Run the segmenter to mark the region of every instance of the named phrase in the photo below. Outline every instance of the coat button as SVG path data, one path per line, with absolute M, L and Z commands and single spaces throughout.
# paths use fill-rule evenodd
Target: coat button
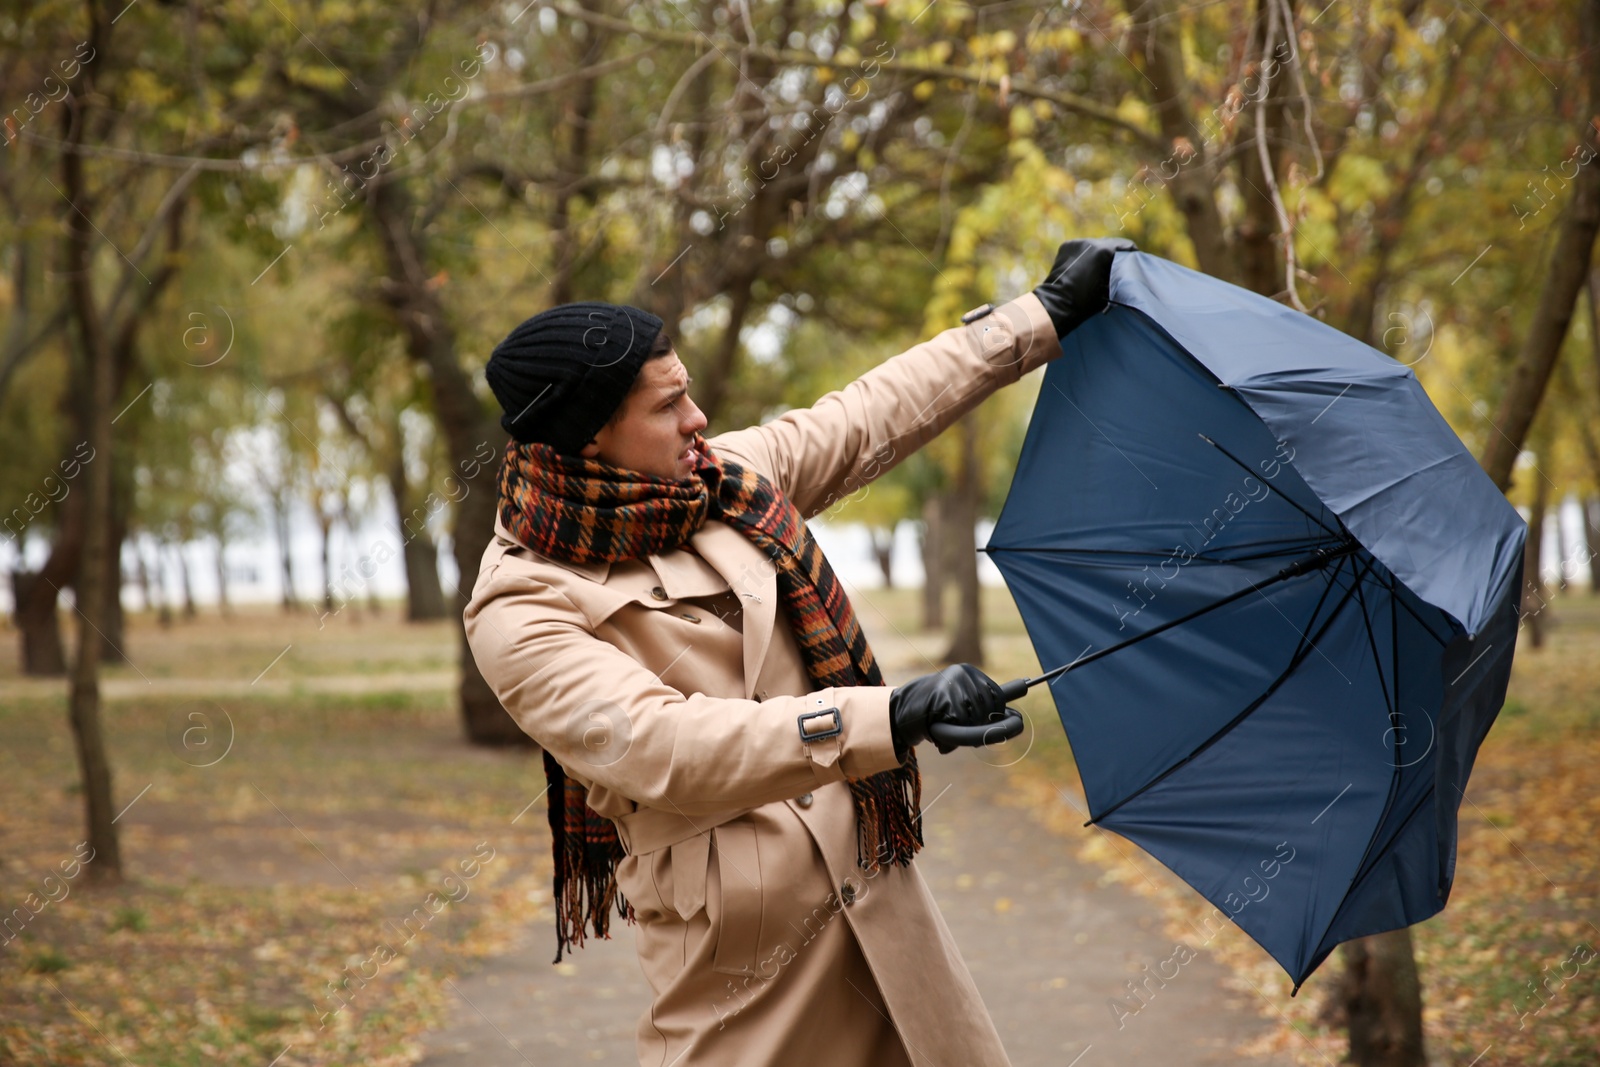
M 809 808 L 813 802 L 813 794 L 808 792 L 796 798 L 796 803 L 803 808 Z
M 650 590 L 650 595 L 657 600 L 667 600 L 667 595 L 664 589 L 657 585 Z
M 840 894 L 841 898 L 846 905 L 853 904 L 856 898 L 856 889 L 852 883 L 846 882 L 841 887 Z
M 692 623 L 698 623 L 701 621 L 700 617 L 691 613 L 684 613 L 680 617 Z

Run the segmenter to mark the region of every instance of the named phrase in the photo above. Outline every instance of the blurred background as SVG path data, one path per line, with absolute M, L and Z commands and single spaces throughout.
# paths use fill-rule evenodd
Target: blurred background
M 1595 975 L 1600 659 L 1600 273 L 1590 261 L 1600 219 L 1600 4 L 1453 0 L 1007 0 L 391 2 L 387 0 L 13 0 L 0 10 L 0 566 L 0 1063 L 404 1063 L 451 1054 L 434 1036 L 472 1016 L 470 983 L 512 958 L 545 1015 L 473 1062 L 628 1061 L 640 990 L 617 993 L 617 1032 L 578 1027 L 558 983 L 593 991 L 584 973 L 548 967 L 548 851 L 538 758 L 463 653 L 460 613 L 491 530 L 503 433 L 481 369 L 494 344 L 527 315 L 572 299 L 633 303 L 666 319 L 714 435 L 806 405 L 983 304 L 1015 298 L 1041 281 L 1063 239 L 1111 234 L 1314 315 L 1411 367 L 1447 419 L 1530 522 L 1524 624 L 1512 691 L 1468 793 L 1456 893 L 1443 916 L 1342 952 L 1298 997 L 1236 930 L 1206 948 L 1248 1029 L 1213 1061 L 1592 1064 L 1600 1036 Z M 1004 498 L 1037 388 L 1035 374 L 812 522 L 895 677 L 964 659 L 1006 676 L 1037 669 L 1010 598 L 979 549 Z M 1199 899 L 1052 797 L 1075 773 L 1047 696 L 1034 695 L 1028 757 L 988 772 L 1060 841 L 1077 886 L 1132 899 L 1182 935 Z M 1092 974 L 982 978 L 991 1005 L 1069 987 L 1102 1018 L 1146 955 Z M 1021 937 L 1032 920 L 1009 901 L 991 918 Z M 985 883 L 951 858 L 949 893 Z M 624 926 L 616 974 L 638 978 Z M 396 960 L 370 961 L 398 923 Z

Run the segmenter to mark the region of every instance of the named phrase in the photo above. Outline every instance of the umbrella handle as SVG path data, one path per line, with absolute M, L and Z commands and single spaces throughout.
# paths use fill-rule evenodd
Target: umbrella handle
M 999 687 L 1004 700 L 1009 702 L 1025 696 L 1034 680 L 1023 678 L 1017 678 L 1005 683 Z
M 956 747 L 981 747 L 1006 741 L 1018 736 L 1024 731 L 1026 723 L 1020 712 L 1008 707 L 1003 718 L 997 722 L 981 725 L 961 726 L 940 722 L 929 723 L 928 732 L 940 752 L 946 754 Z

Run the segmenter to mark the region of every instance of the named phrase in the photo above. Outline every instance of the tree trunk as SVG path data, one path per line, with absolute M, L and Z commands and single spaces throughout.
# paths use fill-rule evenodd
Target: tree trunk
M 173 621 L 172 605 L 165 582 L 166 569 L 160 540 L 155 540 L 153 546 L 153 572 L 154 586 L 158 593 L 159 604 L 158 617 L 159 624 L 164 628 L 170 628 Z
M 122 872 L 114 819 L 112 778 L 100 720 L 99 660 L 102 649 L 101 625 L 107 614 L 105 558 L 111 550 L 112 501 L 111 408 L 114 376 L 112 358 L 92 292 L 94 225 L 88 220 L 82 157 L 76 151 L 65 151 L 61 163 L 65 197 L 72 208 L 65 212 L 67 277 L 72 311 L 81 343 L 82 373 L 80 388 L 87 401 L 88 437 L 96 459 L 83 470 L 84 522 L 83 561 L 89 565 L 79 567 L 77 592 L 78 639 L 71 683 L 69 711 L 81 771 L 86 810 L 87 839 L 94 857 L 86 872 L 90 882 L 119 882 Z M 63 116 L 69 143 L 81 143 L 88 111 L 75 92 Z M 92 99 L 92 70 L 81 87 L 85 99 Z M 91 37 L 99 37 L 97 25 L 91 28 Z
M 100 663 L 103 666 L 127 664 L 125 614 L 121 597 L 123 582 L 122 559 L 122 545 L 126 539 L 128 527 L 128 502 L 131 498 L 131 491 L 118 480 L 115 467 L 107 461 L 112 468 L 111 505 L 107 548 L 103 559 L 105 608 L 99 624 L 103 635 Z
M 1294 239 L 1289 227 L 1283 225 L 1273 188 L 1280 187 L 1283 167 L 1281 146 L 1288 140 L 1286 106 L 1290 91 L 1296 26 L 1283 24 L 1282 9 L 1276 0 L 1258 0 L 1248 53 L 1255 66 L 1244 80 L 1245 100 L 1239 119 L 1242 151 L 1238 157 L 1243 216 L 1237 228 L 1236 248 L 1241 285 L 1263 295 L 1278 297 L 1294 284 L 1286 269 L 1285 243 Z
M 319 501 L 317 510 L 318 526 L 320 538 L 320 559 L 324 587 L 322 601 L 323 613 L 333 613 L 335 609 L 333 595 L 333 577 L 330 558 L 331 548 L 331 533 L 332 521 L 322 509 Z
M 1235 280 L 1236 275 L 1214 191 L 1216 175 L 1205 143 L 1216 131 L 1199 127 L 1187 114 L 1188 87 L 1180 37 L 1181 25 L 1165 0 L 1124 0 L 1132 20 L 1129 54 L 1134 62 L 1142 63 L 1149 88 L 1147 95 L 1173 154 L 1144 176 L 1144 189 L 1132 191 L 1120 211 L 1119 226 L 1124 228 L 1162 188 L 1167 188 L 1182 215 L 1201 272 L 1226 280 Z
M 458 572 L 464 578 L 453 599 L 453 616 L 458 634 L 458 645 L 462 671 L 460 694 L 464 724 L 469 741 L 485 745 L 532 745 L 532 740 L 503 708 L 492 688 L 482 676 L 466 637 L 463 614 L 471 594 L 471 584 L 493 531 L 497 500 L 493 467 L 485 464 L 490 473 L 489 478 L 480 480 L 458 506 L 452 541 Z
M 590 174 L 591 131 L 600 97 L 599 79 L 581 77 L 564 99 L 562 110 L 563 121 L 551 146 L 556 164 L 566 175 Z M 571 222 L 576 208 L 593 201 L 593 194 L 582 188 L 557 195 L 550 230 L 554 240 L 554 277 L 551 282 L 550 305 L 556 306 L 574 301 L 575 280 L 580 268 L 581 239 Z M 599 63 L 613 34 L 590 25 L 584 53 L 575 66 L 588 69 Z M 579 8 L 591 8 L 593 0 L 579 0 Z
M 162 627 L 170 627 L 172 620 L 172 613 L 165 586 L 165 576 L 160 541 L 146 534 L 135 543 L 134 550 L 145 610 L 156 618 Z M 150 541 L 150 552 L 146 551 L 146 541 Z
M 298 606 L 295 596 L 290 541 L 289 505 L 284 491 L 272 491 L 270 501 L 274 531 L 279 545 L 282 588 L 282 607 L 285 612 L 293 612 Z
M 58 607 L 61 589 L 74 583 L 82 555 L 84 526 L 84 498 L 82 492 L 71 492 L 59 503 L 58 520 L 49 555 L 39 571 L 27 573 L 14 583 L 16 616 L 22 647 L 22 664 L 26 675 L 64 677 L 67 669 Z M 71 407 L 71 425 L 63 433 L 61 454 L 81 456 L 83 448 L 90 445 L 81 396 Z M 90 451 L 82 469 L 106 460 Z
M 1593 405 L 1589 411 L 1600 411 L 1600 266 L 1591 263 L 1587 284 L 1587 301 L 1590 313 L 1590 352 L 1596 376 L 1597 392 L 1590 398 Z M 1590 595 L 1600 594 L 1600 561 L 1596 557 L 1600 552 L 1600 494 L 1583 502 L 1584 531 L 1586 544 Z M 1590 469 L 1590 476 L 1600 482 L 1600 443 L 1596 439 L 1594 428 L 1589 419 L 1580 416 L 1578 423 L 1580 437 Z
M 979 582 L 975 528 L 982 494 L 977 449 L 977 416 L 975 412 L 964 415 L 959 424 L 960 458 L 956 484 L 950 498 L 949 526 L 949 553 L 958 593 L 957 617 L 951 643 L 943 657 L 945 662 L 967 662 L 979 667 L 984 663 L 981 635 L 981 587 Z
M 184 616 L 188 619 L 194 619 L 198 613 L 196 605 L 190 571 L 183 543 L 179 543 L 174 546 L 174 552 L 181 585 L 184 602 Z
M 1427 1063 L 1421 1025 L 1421 987 L 1414 959 L 1412 939 L 1408 927 L 1354 940 L 1340 947 L 1346 965 L 1339 990 L 1348 1022 L 1350 1042 L 1349 1059 L 1361 1067 L 1424 1067 Z
M 225 554 L 226 543 L 224 538 L 219 534 L 215 536 L 216 546 L 215 564 L 218 587 L 219 613 L 225 618 L 231 615 L 230 605 L 227 592 L 228 585 L 226 569 Z
M 1548 503 L 1548 484 L 1543 477 L 1537 477 L 1529 516 L 1527 541 L 1525 546 L 1522 615 L 1532 647 L 1536 649 L 1542 647 L 1544 640 L 1544 611 L 1546 600 L 1541 568 L 1543 539 Z
M 86 869 L 91 881 L 107 883 L 121 880 L 120 852 L 114 824 L 113 785 L 100 718 L 99 662 L 103 643 L 100 626 L 106 615 L 105 568 L 84 566 L 78 588 L 78 638 L 70 692 L 70 716 L 82 778 L 86 809 L 87 838 L 95 861 Z M 85 556 L 90 561 L 102 558 L 109 540 L 106 528 L 109 518 L 109 463 L 93 465 L 85 472 L 86 517 Z M 93 352 L 99 345 L 97 338 L 84 339 L 93 379 L 91 409 L 95 416 L 94 441 L 97 453 L 108 452 L 111 447 L 108 360 L 104 352 Z
M 407 584 L 407 622 L 434 621 L 445 616 L 445 607 L 438 567 L 438 550 L 423 524 L 413 533 L 407 522 L 411 491 L 404 471 L 403 446 L 398 451 L 387 476 L 399 517 L 402 542 L 402 552 Z
M 157 608 L 157 598 L 154 592 L 148 561 L 143 549 L 142 541 L 134 541 L 133 548 L 136 564 L 136 570 L 137 580 L 144 609 L 147 613 L 154 614 Z
M 405 542 L 403 553 L 408 588 L 406 617 L 408 622 L 430 621 L 444 618 L 446 613 L 438 566 L 438 546 L 425 535 Z
M 704 382 L 698 389 L 698 403 L 708 423 L 719 419 L 731 388 L 741 344 L 741 331 L 753 306 L 753 288 L 757 273 L 755 266 L 749 266 L 734 275 L 730 280 L 729 297 L 729 320 L 720 338 L 712 359 L 703 372 Z
M 1580 112 L 1584 117 L 1579 150 L 1593 162 L 1580 166 L 1572 181 L 1572 199 L 1561 221 L 1533 320 L 1494 419 L 1497 432 L 1489 436 L 1481 464 L 1502 491 L 1510 487 L 1513 466 L 1536 415 L 1568 329 L 1579 291 L 1584 288 L 1590 269 L 1592 251 L 1600 224 L 1600 159 L 1600 136 L 1591 117 L 1600 103 L 1600 0 L 1583 0 L 1578 18 L 1583 60 L 1587 75 L 1589 105 Z
M 922 630 L 927 631 L 943 630 L 945 623 L 943 595 L 948 578 L 945 562 L 946 523 L 944 513 L 946 509 L 945 494 L 936 491 L 927 497 L 922 508 L 921 552 L 924 574 L 922 593 Z
M 24 675 L 57 677 L 66 675 L 66 665 L 58 614 L 58 590 L 49 583 L 45 571 L 23 571 L 20 567 L 12 573 L 14 617 L 20 635 L 22 667 Z
M 1558 500 L 1551 518 L 1556 537 L 1557 547 L 1557 574 L 1555 584 L 1556 591 L 1564 592 L 1568 589 L 1567 564 L 1570 557 L 1570 551 L 1562 518 L 1564 500 Z
M 429 278 L 426 248 L 421 234 L 412 228 L 414 213 L 406 190 L 394 181 L 380 181 L 369 196 L 370 217 L 383 253 L 386 273 L 381 290 L 405 333 L 408 354 L 417 365 L 428 369 L 435 413 L 444 436 L 453 476 L 463 482 L 467 491 L 455 508 L 451 545 L 460 577 L 450 609 L 457 632 L 461 679 L 459 692 L 464 730 L 470 742 L 486 745 L 531 745 L 531 740 L 505 710 L 479 670 L 466 637 L 463 615 L 483 553 L 492 537 L 498 499 L 496 458 L 502 453 L 508 436 L 482 405 L 456 352 L 453 328 Z
M 896 527 L 892 525 L 885 529 L 869 527 L 873 554 L 882 574 L 885 589 L 893 589 L 893 555 Z
M 1590 498 L 1584 502 L 1584 509 L 1586 550 L 1585 555 L 1587 559 L 1590 595 L 1600 594 L 1600 555 L 1600 496 Z

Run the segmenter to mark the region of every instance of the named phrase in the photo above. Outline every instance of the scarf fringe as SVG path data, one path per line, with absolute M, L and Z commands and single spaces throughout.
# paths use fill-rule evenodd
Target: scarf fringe
M 883 865 L 909 866 L 915 853 L 923 847 L 920 776 L 914 749 L 903 766 L 892 771 L 862 779 L 849 779 L 858 820 L 857 865 L 874 874 Z
M 567 778 L 562 768 L 547 751 L 543 753 L 549 797 L 562 797 L 565 803 L 549 800 L 547 813 L 551 830 L 554 871 L 552 901 L 556 917 L 557 953 L 553 963 L 560 963 L 564 952 L 584 945 L 586 927 L 597 937 L 609 939 L 610 905 L 615 902 L 619 915 L 631 924 L 637 921 L 634 909 L 618 888 L 614 874 L 616 863 L 627 854 L 615 837 L 614 824 L 582 803 L 582 788 Z M 567 794 L 569 789 L 576 793 L 582 816 L 582 826 L 575 828 L 568 824 L 573 798 Z

